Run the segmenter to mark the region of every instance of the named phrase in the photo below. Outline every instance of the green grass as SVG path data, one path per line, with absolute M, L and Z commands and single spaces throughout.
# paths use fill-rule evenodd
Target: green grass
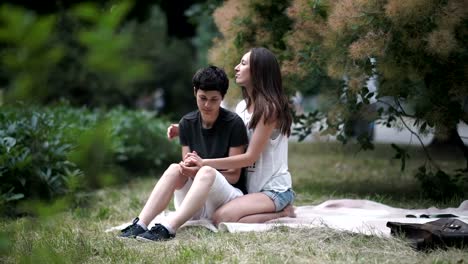
M 299 195 L 299 201 L 316 204 L 328 199 L 347 198 L 363 198 L 385 203 L 392 206 L 410 208 L 435 205 L 440 206 L 458 206 L 462 199 L 454 199 L 450 201 L 441 201 L 437 203 L 433 201 L 423 199 L 419 184 L 414 175 L 418 167 L 424 164 L 426 158 L 421 148 L 407 147 L 410 156 L 405 169 L 402 173 L 400 160 L 392 159 L 395 154 L 392 148 L 388 145 L 376 145 L 375 151 L 360 151 L 357 145 L 349 145 L 317 143 L 310 144 L 290 144 L 289 166 L 293 179 L 294 188 Z M 434 156 L 440 167 L 450 172 L 463 166 L 464 162 L 453 155 L 434 151 Z
M 445 251 L 439 250 L 426 253 L 415 252 L 399 238 L 384 238 L 339 232 L 327 228 L 298 229 L 278 228 L 273 231 L 256 233 L 213 233 L 203 228 L 194 227 L 181 229 L 174 240 L 158 243 L 142 243 L 135 240 L 122 240 L 115 238 L 116 233 L 104 233 L 105 229 L 130 220 L 138 214 L 155 182 L 154 178 L 136 179 L 125 186 L 108 188 L 80 196 L 75 203 L 83 205 L 58 214 L 34 218 L 4 219 L 0 222 L 0 263 L 468 263 L 468 252 L 455 249 Z M 290 144 L 290 169 L 293 176 L 294 187 L 298 195 L 296 205 L 316 204 L 329 199 L 349 198 L 368 199 L 398 207 L 413 208 L 424 208 L 435 203 L 421 198 L 419 188 L 411 173 L 425 160 L 418 149 L 413 149 L 407 170 L 401 174 L 399 162 L 391 159 L 393 155 L 389 146 L 377 146 L 376 152 L 357 152 L 354 146 L 342 147 L 336 144 Z M 461 161 L 441 155 L 443 166 L 448 169 L 460 166 Z M 461 198 L 435 204 L 444 207 L 459 205 Z

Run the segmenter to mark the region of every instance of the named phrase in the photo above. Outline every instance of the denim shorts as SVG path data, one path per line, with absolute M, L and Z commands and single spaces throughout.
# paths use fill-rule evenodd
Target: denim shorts
M 283 192 L 270 191 L 261 191 L 270 198 L 271 198 L 275 205 L 276 212 L 282 211 L 287 205 L 292 204 L 296 195 L 294 191 L 291 188 Z

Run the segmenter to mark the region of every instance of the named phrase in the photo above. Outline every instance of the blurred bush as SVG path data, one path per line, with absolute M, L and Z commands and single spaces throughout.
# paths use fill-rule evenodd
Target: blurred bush
M 149 169 L 162 166 L 165 167 L 168 162 L 172 162 L 180 158 L 180 151 L 176 142 L 168 141 L 165 133 L 169 123 L 166 119 L 155 119 L 155 112 L 141 111 L 131 111 L 120 107 L 112 110 L 105 115 L 110 120 L 111 126 L 111 133 L 113 137 L 112 146 L 115 162 L 121 166 L 131 171 L 146 171 Z
M 127 110 L 120 108 L 107 112 L 99 110 L 79 109 L 63 106 L 45 108 L 31 107 L 10 107 L 2 106 L 0 113 L 0 190 L 0 210 L 14 207 L 16 201 L 24 199 L 43 199 L 48 200 L 68 193 L 102 187 L 110 183 L 121 183 L 137 172 L 147 173 L 165 166 L 171 161 L 176 160 L 179 152 L 176 143 L 167 141 L 165 134 L 169 121 L 155 117 L 149 112 Z

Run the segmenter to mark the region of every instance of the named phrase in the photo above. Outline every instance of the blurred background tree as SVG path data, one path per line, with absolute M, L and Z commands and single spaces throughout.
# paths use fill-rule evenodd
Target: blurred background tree
M 305 94 L 319 94 L 326 101 L 321 104 L 326 120 L 325 132 L 334 135 L 344 143 L 351 134 L 347 128 L 347 124 L 352 124 L 356 119 L 379 120 L 389 126 L 395 126 L 396 121 L 405 121 L 407 116 L 412 119 L 419 132 L 424 133 L 434 130 L 437 141 L 444 141 L 451 151 L 464 155 L 467 162 L 463 170 L 446 176 L 446 182 L 464 188 L 468 182 L 468 150 L 458 134 L 457 126 L 461 121 L 468 123 L 466 108 L 468 92 L 466 84 L 467 68 L 467 55 L 468 9 L 465 1 L 459 0 L 440 1 L 436 0 L 390 0 L 386 1 L 344 0 L 339 1 L 311 0 L 272 1 L 227 1 L 213 13 L 216 23 L 222 34 L 210 51 L 211 61 L 221 65 L 236 65 L 242 54 L 252 46 L 266 46 L 278 55 L 289 91 L 299 90 Z M 418 176 L 423 182 L 430 178 L 436 178 L 440 167 L 428 156 L 428 170 L 419 170 Z M 310 133 L 310 126 L 321 120 L 322 115 L 302 115 L 299 121 L 306 125 L 300 127 L 299 133 Z M 364 134 L 358 140 L 364 148 L 373 148 L 369 138 Z M 407 157 L 402 149 L 397 147 L 397 157 L 403 160 Z M 371 79 L 377 83 L 377 92 L 368 90 Z
M 351 120 L 371 103 L 370 98 L 376 98 L 377 112 L 364 118 L 383 120 L 389 126 L 394 126 L 397 120 L 404 122 L 406 117 L 411 118 L 422 134 L 434 129 L 436 141 L 445 143 L 452 153 L 458 153 L 464 156 L 467 162 L 462 171 L 451 174 L 442 173 L 445 179 L 435 186 L 442 188 L 442 183 L 452 186 L 444 194 L 437 197 L 451 196 L 459 190 L 465 188 L 468 182 L 468 150 L 457 132 L 457 126 L 461 121 L 468 122 L 465 106 L 467 102 L 468 89 L 465 83 L 467 72 L 467 50 L 466 46 L 468 14 L 465 1 L 423 1 L 419 0 L 403 1 L 398 0 L 380 1 L 311 1 L 295 0 L 288 13 L 295 22 L 291 37 L 304 35 L 303 41 L 296 41 L 289 43 L 295 55 L 293 59 L 303 72 L 308 72 L 311 67 L 306 63 L 299 63 L 308 60 L 298 54 L 305 53 L 311 58 L 319 58 L 320 65 L 330 78 L 346 80 L 343 84 L 327 87 L 335 95 L 327 116 L 327 123 L 332 132 L 338 131 L 341 124 Z M 424 185 L 433 180 L 438 181 L 440 175 L 437 163 L 428 156 L 428 166 L 423 166 L 417 175 Z M 372 77 L 377 77 L 377 93 L 369 91 L 368 84 Z M 404 161 L 406 156 L 403 152 L 396 155 Z M 316 39 L 316 43 L 305 40 L 308 38 Z
M 1 66 L 0 71 L 0 90 L 5 91 L 5 102 L 13 102 L 17 100 L 35 101 L 36 103 L 49 104 L 65 99 L 75 106 L 108 107 L 119 105 L 132 108 L 144 108 L 150 110 L 156 110 L 177 120 L 183 114 L 195 107 L 191 90 L 191 76 L 200 64 L 196 62 L 198 55 L 190 39 L 195 33 L 194 28 L 184 16 L 184 12 L 192 3 L 191 1 L 170 5 L 163 1 L 151 1 L 141 2 L 123 1 L 117 2 L 107 1 L 97 4 L 78 1 L 57 2 L 46 5 L 38 5 L 31 2 L 13 2 L 24 7 L 8 4 L 2 5 L 0 45 Z M 211 17 L 205 12 L 192 15 L 194 24 L 201 24 L 205 16 Z M 168 25 L 166 14 L 173 20 Z
M 215 23 L 212 15 L 215 9 L 221 5 L 223 1 L 219 0 L 206 0 L 205 2 L 197 3 L 193 4 L 190 8 L 185 11 L 185 15 L 188 17 L 188 21 L 195 27 L 195 35 L 191 38 L 191 42 L 196 50 L 196 54 L 197 68 L 208 64 L 208 50 L 212 47 L 214 38 L 221 36 L 219 31 Z
M 220 7 L 215 10 L 213 15 L 215 23 L 221 35 L 214 39 L 213 47 L 208 51 L 208 58 L 211 63 L 222 66 L 230 76 L 234 76 L 234 68 L 239 62 L 243 54 L 247 52 L 250 48 L 257 46 L 263 46 L 268 48 L 278 55 L 280 61 L 284 60 L 284 54 L 287 54 L 284 34 L 290 30 L 291 23 L 290 19 L 286 16 L 285 11 L 289 4 L 289 1 L 279 0 L 242 0 L 234 1 L 230 0 L 224 2 Z M 227 106 L 234 107 L 241 97 L 241 93 L 240 89 L 229 89 L 226 100 Z M 297 87 L 285 84 L 289 94 L 293 93 Z
M 44 100 L 47 95 L 43 92 L 48 90 L 47 83 L 47 79 L 53 68 L 63 56 L 64 50 L 64 46 L 54 40 L 54 26 L 56 22 L 56 15 L 38 16 L 33 12 L 22 8 L 9 5 L 1 5 L 0 10 L 0 75 L 2 87 L 6 92 L 5 97 L 5 101 L 29 99 L 40 102 Z

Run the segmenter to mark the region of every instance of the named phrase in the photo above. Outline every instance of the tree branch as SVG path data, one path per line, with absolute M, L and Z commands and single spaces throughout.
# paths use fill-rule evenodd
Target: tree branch
M 385 104 L 396 111 L 396 115 L 409 132 L 416 137 L 424 151 L 428 160 L 433 166 L 439 170 L 440 169 L 439 167 L 432 158 L 429 152 L 425 146 L 424 145 L 420 136 L 410 128 L 403 118 L 404 116 L 407 117 L 413 117 L 413 116 L 406 114 L 404 110 L 398 101 L 398 100 L 394 99 L 395 103 L 399 108 L 400 109 L 396 109 L 395 107 L 388 103 L 380 100 L 377 101 Z

